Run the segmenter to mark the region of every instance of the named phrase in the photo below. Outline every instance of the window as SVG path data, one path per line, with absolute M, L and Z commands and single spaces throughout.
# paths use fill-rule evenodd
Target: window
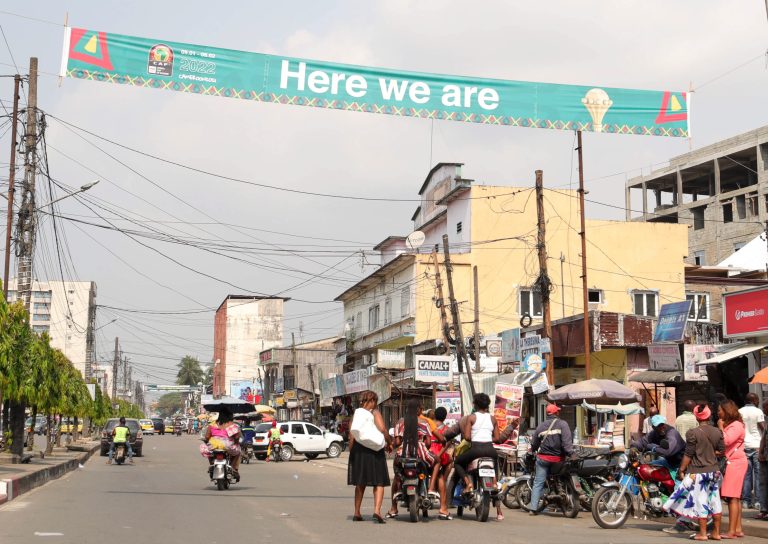
M 733 221 L 733 207 L 731 202 L 723 204 L 723 222 L 728 223 Z
M 405 317 L 409 315 L 411 311 L 410 306 L 411 294 L 410 287 L 406 287 L 401 290 L 401 317 Z
M 32 329 L 33 329 L 34 332 L 39 334 L 46 333 L 50 331 L 50 327 L 46 325 L 33 325 Z
M 747 199 L 747 207 L 749 215 L 755 217 L 759 215 L 759 211 L 758 198 L 756 194 L 750 194 Z
M 656 292 L 646 291 L 633 291 L 634 313 L 637 315 L 642 315 L 652 317 L 657 317 L 657 301 L 658 295 Z
M 358 312 L 355 321 L 355 329 L 358 333 L 362 331 L 363 324 L 362 319 L 362 312 Z
M 284 424 L 280 426 L 280 429 L 281 433 L 288 433 L 288 425 L 286 424 Z
M 390 297 L 385 300 L 384 319 L 384 324 L 387 325 L 392 323 L 392 302 Z
M 305 424 L 307 431 L 308 434 L 317 436 L 318 435 L 322 435 L 322 431 L 317 427 L 313 425 L 309 424 Z
M 536 292 L 529 288 L 524 288 L 519 290 L 520 315 L 528 314 L 533 317 L 540 317 L 543 315 L 542 306 L 542 302 L 540 293 Z
M 689 311 L 688 320 L 704 321 L 709 321 L 709 294 L 705 293 L 686 293 L 686 300 L 692 301 L 691 307 Z
M 739 195 L 735 197 L 737 215 L 739 219 L 746 219 L 746 202 L 745 195 Z
M 693 253 L 694 259 L 694 263 L 695 265 L 704 266 L 706 265 L 705 252 L 706 251 L 701 250 L 700 251 L 696 251 Z
M 704 229 L 705 225 L 705 212 L 706 206 L 701 206 L 692 209 L 694 225 L 694 230 L 699 230 Z
M 50 303 L 43 303 L 35 302 L 33 305 L 33 310 L 36 312 L 40 312 L 44 311 L 46 313 L 50 313 L 50 307 L 51 307 Z
M 40 314 L 33 313 L 32 318 L 33 321 L 50 321 L 50 313 Z
M 733 246 L 734 252 L 737 252 L 745 246 L 747 244 L 744 242 L 736 242 L 738 243 L 734 243 Z
M 602 290 L 596 289 L 588 289 L 588 302 L 592 303 L 603 304 L 603 294 Z
M 369 312 L 368 329 L 369 331 L 373 331 L 379 327 L 379 323 L 380 305 L 377 304 L 369 308 Z
M 305 430 L 303 425 L 299 424 L 292 424 L 291 427 L 291 433 L 294 434 L 299 434 L 303 435 L 306 434 Z
M 295 389 L 295 368 L 292 366 L 285 366 L 283 370 L 284 389 L 287 390 Z
M 462 232 L 462 222 L 458 222 L 456 225 L 456 230 L 457 234 Z

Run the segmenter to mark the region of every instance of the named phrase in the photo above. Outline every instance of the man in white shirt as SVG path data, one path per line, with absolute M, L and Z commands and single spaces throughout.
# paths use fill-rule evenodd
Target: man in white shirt
M 759 448 L 763 431 L 765 427 L 765 415 L 758 407 L 759 399 L 755 393 L 747 393 L 745 406 L 739 409 L 745 428 L 744 450 L 748 461 L 748 466 L 744 481 L 742 493 L 742 500 L 747 508 L 753 508 L 756 502 L 753 495 L 757 496 L 759 476 L 759 466 L 757 453 Z

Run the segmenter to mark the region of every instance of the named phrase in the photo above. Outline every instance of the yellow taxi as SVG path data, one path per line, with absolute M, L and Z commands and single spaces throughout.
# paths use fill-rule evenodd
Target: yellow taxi
M 150 434 L 153 435 L 154 433 L 154 423 L 149 419 L 141 419 L 139 421 L 142 431 L 144 435 Z
M 62 420 L 60 428 L 60 432 L 63 434 L 71 434 L 74 430 L 74 419 L 67 419 Z M 83 429 L 83 425 L 82 421 L 78 421 L 77 430 L 78 433 L 82 433 Z

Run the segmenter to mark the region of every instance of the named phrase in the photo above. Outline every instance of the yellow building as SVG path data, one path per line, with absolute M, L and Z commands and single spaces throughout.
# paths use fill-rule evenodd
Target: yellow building
M 441 237 L 448 234 L 456 298 L 459 302 L 465 337 L 471 334 L 474 315 L 472 267 L 478 267 L 480 330 L 487 336 L 519 326 L 523 314 L 530 314 L 535 325 L 542 317 L 540 296 L 532 287 L 539 274 L 535 188 L 479 185 L 461 177 L 461 163 L 440 163 L 430 171 L 419 192 L 422 201 L 412 218 L 414 231 L 422 232 L 424 241 L 417 248 L 408 242 L 421 237 L 391 236 L 374 248 L 381 253 L 381 267 L 336 298 L 343 303 L 347 324 L 346 361 L 349 368 L 377 363 L 380 368 L 403 368 L 405 353 L 391 352 L 407 345 L 441 342 L 443 336 L 432 252 L 436 250 L 444 287 L 443 299 L 448 298 Z M 586 220 L 590 309 L 655 317 L 661 304 L 685 300 L 684 263 L 688 246 L 686 225 Z M 554 320 L 582 313 L 581 256 L 578 202 L 576 191 L 544 190 L 548 274 L 553 286 L 550 317 Z

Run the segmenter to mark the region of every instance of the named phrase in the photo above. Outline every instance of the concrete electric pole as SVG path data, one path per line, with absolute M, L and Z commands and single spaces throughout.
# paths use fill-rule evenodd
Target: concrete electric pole
M 19 99 L 19 92 L 21 80 L 21 76 L 16 74 L 14 78 L 14 86 L 13 103 L 11 123 L 11 144 L 9 170 L 8 204 L 7 213 L 6 240 L 4 262 L 3 291 L 4 297 L 7 301 L 11 251 L 12 247 L 12 238 L 11 234 L 13 225 L 13 209 L 15 189 L 16 156 L 17 140 L 17 134 Z

